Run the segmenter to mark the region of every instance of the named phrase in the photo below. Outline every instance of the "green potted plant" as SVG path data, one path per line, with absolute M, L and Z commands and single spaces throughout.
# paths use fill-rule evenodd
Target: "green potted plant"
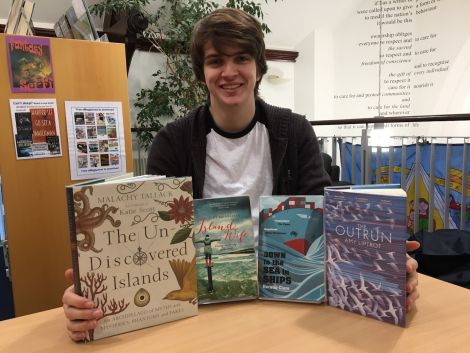
M 160 54 L 164 56 L 166 63 L 166 67 L 153 73 L 156 82 L 152 88 L 142 88 L 138 94 L 135 106 L 140 109 L 136 117 L 138 128 L 137 135 L 141 146 L 147 149 L 151 142 L 155 133 L 163 126 L 162 120 L 170 118 L 177 118 L 184 115 L 191 109 L 203 103 L 207 97 L 204 85 L 194 79 L 189 54 L 189 44 L 191 31 L 197 21 L 220 6 L 217 2 L 202 0 L 162 0 L 155 11 L 151 13 L 146 9 L 151 0 L 104 0 L 91 7 L 92 13 L 99 16 L 109 13 L 116 13 L 137 11 L 141 13 L 147 18 L 149 25 L 144 33 L 145 37 Z M 260 3 L 243 0 L 228 0 L 224 6 L 239 8 L 256 17 L 262 21 L 264 16 Z M 265 33 L 270 33 L 270 28 L 262 22 L 262 28 Z M 270 0 L 264 0 L 266 4 Z

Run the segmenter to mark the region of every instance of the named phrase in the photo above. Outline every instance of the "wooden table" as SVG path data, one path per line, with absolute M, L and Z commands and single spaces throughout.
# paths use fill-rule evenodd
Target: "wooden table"
M 137 353 L 156 352 L 166 353 L 175 352 L 215 352 L 219 353 L 234 352 L 282 352 L 286 353 L 309 352 L 418 352 L 422 353 L 443 352 L 470 352 L 470 291 L 420 274 L 420 289 L 421 297 L 418 302 L 418 309 L 407 316 L 407 328 L 401 328 L 324 305 L 318 305 L 262 301 L 254 301 L 201 306 L 199 316 L 99 340 L 89 344 L 76 344 L 67 337 L 62 307 L 55 309 L 0 322 L 0 352 L 28 353 L 33 352 L 55 353 L 60 352 L 112 352 Z

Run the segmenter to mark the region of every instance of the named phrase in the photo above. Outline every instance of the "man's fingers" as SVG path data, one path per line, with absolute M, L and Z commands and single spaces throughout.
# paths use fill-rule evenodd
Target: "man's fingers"
M 69 269 L 66 269 L 65 274 L 66 279 L 70 281 L 71 283 L 73 280 L 73 271 L 70 267 Z
M 419 297 L 419 292 L 416 290 L 414 290 L 414 291 L 408 294 L 406 300 L 406 311 L 409 312 L 414 308 L 416 301 Z
M 410 252 L 416 250 L 420 247 L 420 243 L 417 241 L 406 241 L 406 248 L 407 252 Z
M 64 304 L 63 308 L 66 316 L 69 320 L 73 321 L 78 320 L 93 320 L 98 319 L 102 317 L 102 310 L 100 309 L 78 309 L 72 306 L 69 306 Z
M 416 273 L 417 267 L 418 269 L 418 263 L 415 259 L 411 257 L 407 254 L 406 267 L 407 276 L 413 273 Z

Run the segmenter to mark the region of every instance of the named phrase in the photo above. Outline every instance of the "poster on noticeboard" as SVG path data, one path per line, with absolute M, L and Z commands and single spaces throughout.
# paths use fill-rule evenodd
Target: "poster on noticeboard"
M 122 108 L 121 102 L 68 101 L 66 101 L 65 105 L 70 163 L 71 179 L 74 180 L 109 177 L 122 174 L 126 172 L 126 160 Z
M 10 84 L 12 93 L 55 93 L 54 79 L 50 41 L 49 38 L 45 38 L 30 36 L 19 36 L 7 35 L 6 40 L 9 68 Z
M 17 160 L 52 157 L 58 157 L 62 156 L 62 152 L 56 100 L 54 99 L 9 99 L 13 132 L 13 136 Z

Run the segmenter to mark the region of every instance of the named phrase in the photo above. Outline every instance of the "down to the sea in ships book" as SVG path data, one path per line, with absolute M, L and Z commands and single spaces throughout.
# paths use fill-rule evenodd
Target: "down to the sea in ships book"
M 323 206 L 323 196 L 262 196 L 260 200 L 259 249 L 258 251 L 260 299 L 280 300 L 318 303 L 324 301 L 325 293 L 324 266 Z
M 195 249 L 190 235 L 193 227 L 192 188 L 191 178 L 180 178 L 136 177 L 130 179 L 78 184 L 67 187 L 67 193 L 75 287 L 77 292 L 93 300 L 95 306 L 101 308 L 104 314 L 95 329 L 88 332 L 87 340 L 92 341 L 97 339 L 192 316 L 198 314 Z

